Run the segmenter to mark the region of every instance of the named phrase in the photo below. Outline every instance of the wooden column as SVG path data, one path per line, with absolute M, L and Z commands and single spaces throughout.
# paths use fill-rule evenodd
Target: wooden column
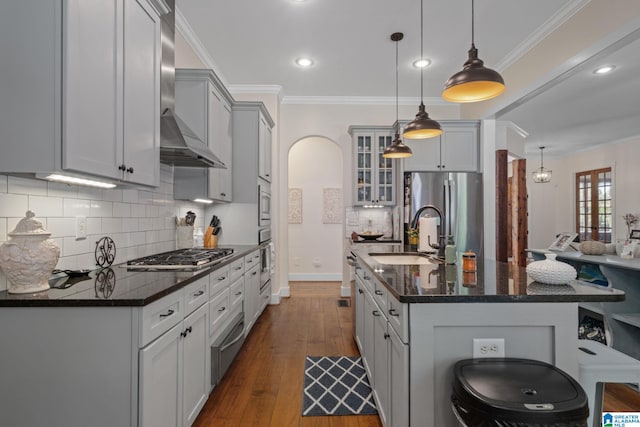
M 511 222 L 512 226 L 510 239 L 512 239 L 512 251 L 511 255 L 513 262 L 516 266 L 526 266 L 526 250 L 528 246 L 528 205 L 527 200 L 528 198 L 526 186 L 526 159 L 519 159 L 512 162 L 512 171 L 511 202 L 512 206 L 511 213 Z
M 496 222 L 496 260 L 502 262 L 507 262 L 509 256 L 507 243 L 510 236 L 510 232 L 507 219 L 509 214 L 508 205 L 508 186 L 507 182 L 508 178 L 508 150 L 496 150 L 496 164 L 495 168 L 496 180 L 496 198 L 495 202 Z

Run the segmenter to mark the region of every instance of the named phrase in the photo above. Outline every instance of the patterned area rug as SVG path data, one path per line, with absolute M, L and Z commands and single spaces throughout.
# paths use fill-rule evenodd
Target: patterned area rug
M 362 361 L 360 357 L 335 356 L 331 357 L 320 357 L 306 356 L 305 367 L 302 416 L 342 415 L 354 415 L 377 414 L 372 392 Z

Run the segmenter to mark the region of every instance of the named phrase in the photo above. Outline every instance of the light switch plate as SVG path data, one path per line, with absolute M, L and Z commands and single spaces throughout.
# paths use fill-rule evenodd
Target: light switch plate
M 85 239 L 87 235 L 87 221 L 85 216 L 76 216 L 75 229 L 75 236 L 76 240 Z

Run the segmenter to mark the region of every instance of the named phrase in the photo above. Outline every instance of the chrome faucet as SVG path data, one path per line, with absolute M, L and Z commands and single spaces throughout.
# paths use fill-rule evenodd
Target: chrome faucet
M 430 209 L 435 211 L 439 218 L 438 231 L 437 242 L 434 243 L 428 242 L 429 246 L 434 249 L 438 250 L 438 256 L 443 256 L 444 249 L 444 245 L 439 242 L 446 237 L 442 234 L 442 227 L 444 227 L 444 216 L 441 210 L 437 207 L 433 205 L 424 205 L 418 209 L 412 221 L 411 226 L 414 229 L 418 229 L 418 225 L 419 219 L 423 212 Z

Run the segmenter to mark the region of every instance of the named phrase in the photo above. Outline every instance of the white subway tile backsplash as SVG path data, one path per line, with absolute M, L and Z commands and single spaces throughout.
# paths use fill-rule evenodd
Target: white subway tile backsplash
M 63 216 L 63 199 L 59 197 L 52 197 L 32 195 L 28 196 L 29 204 L 29 210 L 33 211 L 39 217 L 58 217 Z
M 7 233 L 13 230 L 28 209 L 33 210 L 61 249 L 61 256 L 56 268 L 61 269 L 96 268 L 94 253 L 96 243 L 101 237 L 108 236 L 113 237 L 117 247 L 116 263 L 122 263 L 130 259 L 175 249 L 175 238 L 176 216 L 184 216 L 189 209 L 197 213 L 196 226 L 204 226 L 204 209 L 198 205 L 173 200 L 173 167 L 161 164 L 161 186 L 155 189 L 123 189 L 101 190 L 20 177 L 0 175 L 0 244 L 8 239 Z M 75 216 L 87 216 L 87 239 L 75 240 Z M 7 289 L 6 277 L 0 271 L 0 291 Z
M 139 199 L 138 194 L 138 190 L 136 189 L 125 189 L 123 190 L 122 191 L 122 201 L 128 203 L 137 203 Z
M 28 209 L 28 196 L 26 195 L 7 193 L 0 193 L 0 217 L 24 217 L 26 212 Z
M 146 216 L 146 205 L 142 204 L 132 204 L 131 207 L 131 217 L 135 218 L 144 217 Z
M 90 201 L 85 199 L 74 199 L 64 198 L 63 201 L 64 216 L 68 217 L 83 216 L 87 217 L 90 216 Z
M 122 218 L 102 218 L 102 233 L 107 234 L 120 233 L 123 227 L 122 226 L 123 222 Z
M 131 204 L 127 203 L 122 203 L 114 202 L 113 205 L 113 216 L 116 217 L 127 218 L 131 217 Z
M 47 182 L 45 181 L 25 178 L 13 176 L 8 176 L 8 185 L 7 192 L 17 194 L 36 195 L 43 196 L 47 195 Z
M 100 200 L 90 200 L 90 217 L 109 217 L 113 216 L 113 202 Z
M 102 218 L 87 218 L 87 234 L 90 235 L 100 235 L 102 232 Z
M 75 218 L 70 218 L 61 217 L 57 218 L 47 218 L 47 229 L 52 235 L 52 237 L 70 237 L 75 235 Z

